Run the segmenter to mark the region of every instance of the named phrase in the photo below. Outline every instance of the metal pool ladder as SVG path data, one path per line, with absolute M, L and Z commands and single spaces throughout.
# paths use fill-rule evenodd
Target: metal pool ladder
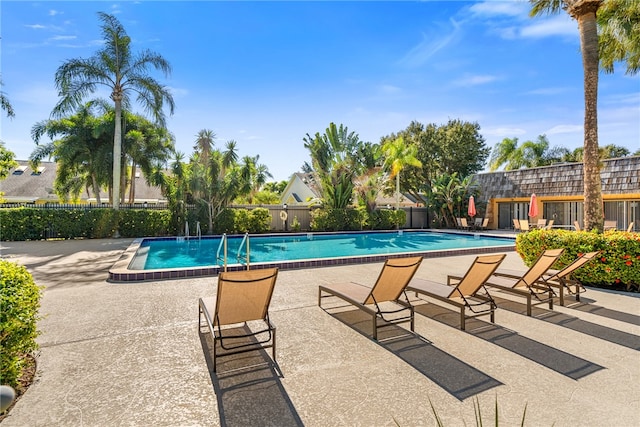
M 237 260 L 240 264 L 244 264 L 246 266 L 246 270 L 250 270 L 250 252 L 249 233 L 245 233 L 245 234 L 237 252 L 236 257 Z M 227 272 L 228 248 L 227 236 L 224 232 L 217 250 L 216 257 L 217 263 L 222 262 L 223 267 L 223 271 Z M 246 261 L 243 263 L 242 250 L 246 245 L 245 255 L 244 259 Z M 222 257 L 220 254 L 221 250 L 223 253 Z

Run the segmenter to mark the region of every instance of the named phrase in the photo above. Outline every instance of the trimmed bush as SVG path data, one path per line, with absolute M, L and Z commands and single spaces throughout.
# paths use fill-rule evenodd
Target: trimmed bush
M 350 208 L 345 209 L 333 208 L 327 208 L 325 209 L 316 209 L 311 212 L 312 219 L 311 222 L 311 229 L 314 231 L 358 231 L 362 229 L 362 224 L 365 223 L 362 211 Z
M 602 251 L 599 258 L 587 264 L 575 272 L 575 277 L 585 284 L 604 287 L 618 287 L 623 286 L 628 290 L 640 290 L 640 234 L 622 231 L 608 231 L 602 234 L 586 231 L 579 232 L 563 230 L 533 230 L 529 232 L 519 234 L 516 238 L 516 249 L 527 266 L 531 266 L 542 252 L 547 249 L 565 248 L 564 253 L 553 267 L 558 269 L 563 268 L 577 258 L 580 254 L 598 250 Z
M 0 350 L 0 376 L 2 383 L 16 388 L 23 369 L 24 356 L 32 352 L 38 348 L 36 337 L 40 334 L 37 329 L 38 313 L 42 288 L 36 285 L 30 273 L 24 267 L 8 261 L 0 260 Z

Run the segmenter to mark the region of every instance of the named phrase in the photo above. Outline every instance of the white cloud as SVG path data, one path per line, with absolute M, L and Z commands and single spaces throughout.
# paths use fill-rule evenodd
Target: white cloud
M 528 3 L 524 2 L 518 2 L 512 1 L 508 2 L 502 1 L 484 1 L 486 2 L 476 3 L 468 9 L 475 15 L 484 17 L 503 16 L 520 16 L 525 15 L 529 9 Z
M 569 36 L 577 38 L 579 37 L 577 22 L 569 17 L 569 15 L 563 12 L 561 14 L 545 19 L 538 18 L 533 20 L 531 25 L 524 26 L 520 31 L 520 36 L 523 38 L 541 38 L 553 36 Z
M 567 88 L 561 87 L 550 87 L 548 88 L 540 88 L 532 90 L 525 92 L 525 94 L 530 95 L 555 95 L 566 92 L 571 89 Z
M 47 28 L 43 25 L 39 24 L 31 24 L 29 25 L 25 25 L 25 27 L 33 29 L 43 29 Z
M 78 38 L 75 36 L 67 36 L 60 35 L 52 37 L 48 40 L 53 41 L 57 41 L 74 40 Z
M 59 14 L 60 14 L 64 13 L 56 10 L 54 10 L 53 9 L 49 11 L 49 16 L 55 16 Z
M 379 85 L 378 88 L 379 92 L 385 95 L 393 95 L 397 94 L 402 93 L 402 89 L 399 87 L 392 85 Z
M 452 19 L 450 20 L 451 28 L 447 31 L 438 31 L 438 34 L 445 34 L 439 37 L 428 36 L 423 33 L 423 40 L 411 49 L 409 51 L 404 57 L 400 59 L 399 64 L 411 67 L 419 67 L 423 65 L 435 54 L 446 47 L 450 45 L 460 38 L 461 28 L 459 23 Z
M 581 125 L 557 125 L 546 131 L 544 134 L 549 135 L 559 134 L 574 133 L 582 132 L 583 130 L 583 126 Z
M 467 76 L 463 78 L 459 79 L 454 82 L 454 85 L 466 87 L 471 86 L 476 86 L 490 83 L 499 79 L 497 76 L 489 75 L 473 75 L 471 76 Z
M 178 88 L 169 86 L 167 87 L 168 91 L 172 94 L 172 96 L 178 97 L 182 97 L 186 96 L 190 93 L 188 89 Z

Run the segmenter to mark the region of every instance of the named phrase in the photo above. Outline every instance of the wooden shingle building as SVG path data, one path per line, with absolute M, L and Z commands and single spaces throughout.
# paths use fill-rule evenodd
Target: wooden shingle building
M 540 217 L 548 220 L 553 219 L 556 226 L 571 227 L 575 220 L 580 224 L 584 223 L 583 219 L 584 184 L 582 163 L 565 163 L 542 167 L 476 174 L 474 179 L 481 190 L 481 198 L 487 201 L 487 211 L 485 215 L 490 219 L 489 228 L 498 229 L 508 229 L 513 227 L 513 219 L 528 219 L 529 205 L 532 193 L 536 195 Z M 631 156 L 601 161 L 601 180 L 605 219 L 615 221 L 619 230 L 626 229 L 630 223 L 634 223 L 634 230 L 640 230 L 640 156 Z

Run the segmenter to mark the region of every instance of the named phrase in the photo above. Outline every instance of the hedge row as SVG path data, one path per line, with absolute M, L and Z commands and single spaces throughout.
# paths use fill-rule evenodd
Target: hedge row
M 123 237 L 147 237 L 177 235 L 181 231 L 172 226 L 172 216 L 169 210 L 126 209 L 117 211 L 110 209 L 62 209 L 10 208 L 0 210 L 0 240 L 11 241 L 40 240 L 50 238 L 106 238 L 113 237 L 116 231 Z M 268 209 L 257 208 L 252 210 L 240 209 L 227 209 L 216 219 L 213 232 L 217 234 L 238 232 L 263 233 L 270 230 L 270 215 Z M 192 218 L 201 222 L 203 235 L 207 233 L 206 218 Z
M 565 230 L 534 230 L 529 232 L 519 234 L 516 238 L 516 249 L 527 266 L 531 266 L 543 251 L 548 249 L 565 248 L 563 254 L 553 267 L 560 269 L 571 263 L 581 254 L 593 251 L 602 251 L 599 257 L 575 272 L 574 276 L 584 284 L 599 286 L 624 287 L 628 290 L 640 290 L 640 233 L 617 231 L 607 231 L 602 234 L 585 231 L 578 232 Z

